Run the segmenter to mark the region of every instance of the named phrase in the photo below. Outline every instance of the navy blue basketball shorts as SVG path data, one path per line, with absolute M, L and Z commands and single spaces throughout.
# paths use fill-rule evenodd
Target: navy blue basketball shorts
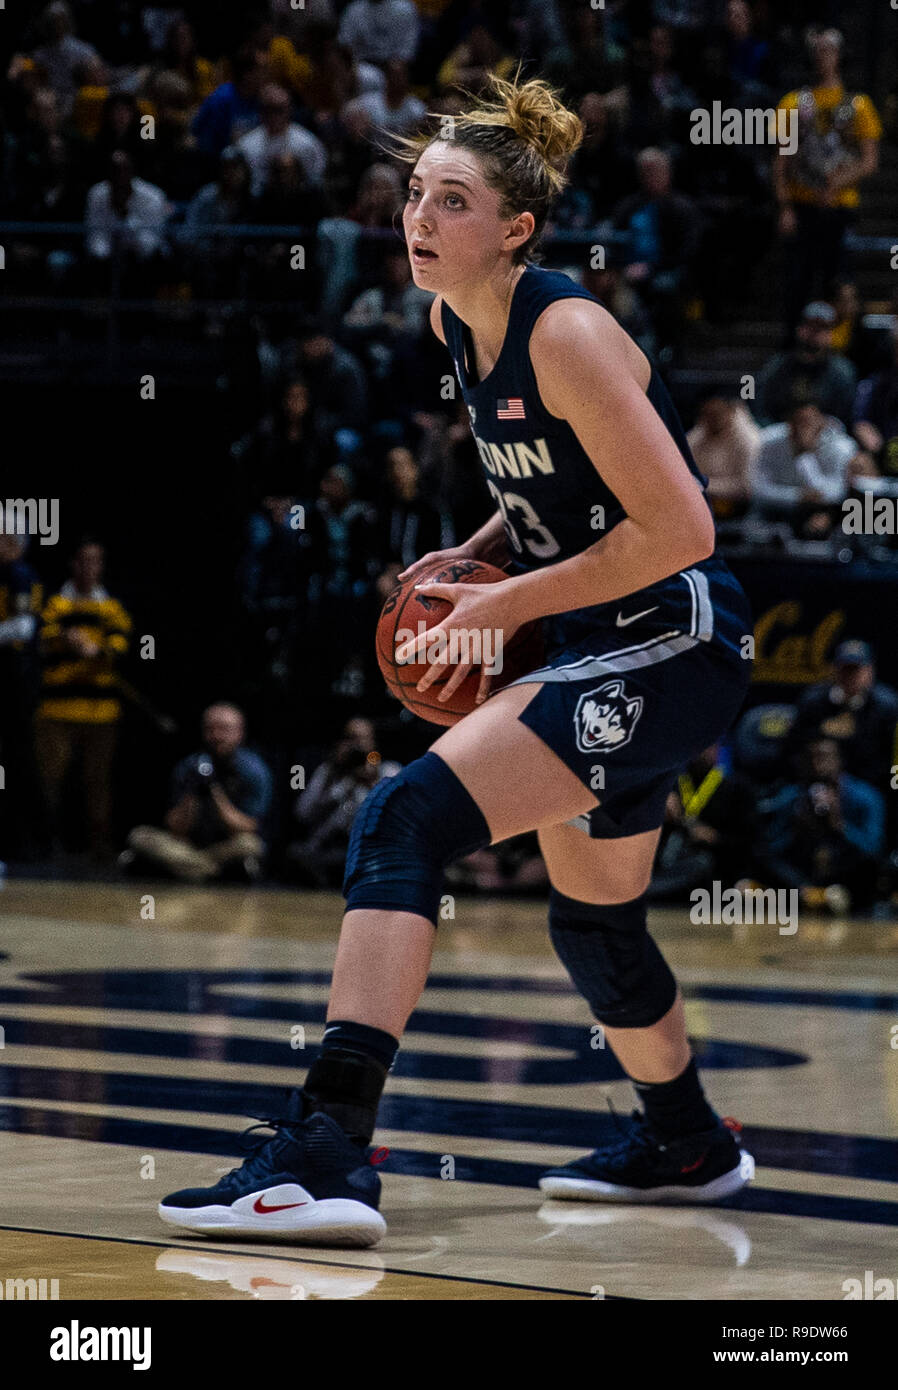
M 620 628 L 602 628 L 578 635 L 576 644 L 556 650 L 543 667 L 515 681 L 515 685 L 543 682 L 541 690 L 517 718 L 532 731 L 596 794 L 599 805 L 571 822 L 596 839 L 621 838 L 658 828 L 663 822 L 667 798 L 682 767 L 724 735 L 743 705 L 752 663 L 716 636 L 703 637 L 680 631 L 630 632 L 625 644 Z

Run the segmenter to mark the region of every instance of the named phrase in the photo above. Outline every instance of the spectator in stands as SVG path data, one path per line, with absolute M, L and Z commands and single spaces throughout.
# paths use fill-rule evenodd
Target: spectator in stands
M 78 84 L 71 116 L 71 128 L 83 141 L 95 141 L 101 130 L 104 114 L 109 104 L 111 75 L 107 66 L 100 57 L 93 57 L 82 63 L 77 70 L 76 79 Z
M 19 219 L 32 221 L 78 221 L 82 213 L 84 193 L 82 163 L 78 151 L 62 132 L 58 99 L 51 87 L 41 87 L 35 91 L 29 103 L 25 128 L 10 146 L 8 170 L 8 211 Z
M 420 496 L 420 471 L 411 450 L 398 445 L 387 453 L 387 477 L 390 492 L 379 518 L 380 537 L 378 546 L 381 565 L 385 568 L 395 566 L 398 574 L 427 552 L 443 549 L 453 543 L 446 535 L 445 522 L 439 511 Z
M 260 118 L 259 95 L 267 77 L 266 57 L 251 45 L 241 49 L 232 61 L 232 79 L 220 85 L 206 98 L 193 119 L 192 129 L 199 148 L 217 159 L 226 147 L 234 144 L 248 131 L 258 126 Z
M 319 432 L 325 437 L 339 429 L 364 430 L 368 418 L 368 391 L 365 373 L 357 358 L 345 348 L 337 344 L 333 337 L 312 325 L 299 340 L 297 365 L 306 378 L 316 414 Z
M 327 469 L 320 483 L 316 507 L 325 532 L 327 556 L 323 566 L 325 593 L 338 601 L 338 607 L 345 600 L 361 599 L 367 596 L 378 571 L 375 512 L 367 503 L 355 497 L 355 480 L 350 469 L 341 463 Z
M 162 251 L 164 228 L 169 209 L 164 192 L 159 188 L 135 177 L 131 157 L 121 150 L 111 156 L 109 177 L 89 189 L 85 211 L 86 242 L 89 255 L 98 260 L 108 260 L 115 248 L 142 260 L 146 260 Z
M 843 771 L 837 742 L 822 737 L 806 745 L 798 781 L 781 789 L 766 805 L 766 831 L 758 862 L 759 874 L 768 885 L 799 890 L 799 901 L 810 910 L 828 909 L 837 913 L 869 908 L 876 897 L 881 859 L 884 848 L 885 811 L 883 797 L 873 786 Z
M 314 311 L 321 288 L 317 276 L 319 236 L 318 231 L 320 220 L 328 213 L 328 202 L 321 185 L 310 181 L 307 168 L 295 154 L 283 151 L 270 159 L 265 183 L 259 195 L 252 200 L 251 220 L 265 227 L 281 228 L 280 236 L 256 243 L 249 252 L 254 268 L 251 280 L 251 290 L 254 298 L 293 303 L 297 313 Z M 298 272 L 296 258 L 298 246 L 302 248 L 303 263 Z
M 140 127 L 141 113 L 137 100 L 130 92 L 113 92 L 105 100 L 100 115 L 98 132 L 87 146 L 85 173 L 90 183 L 101 181 L 108 173 L 111 157 L 115 152 L 122 151 L 129 155 L 136 172 L 142 172 L 143 159 L 148 151 L 149 141 L 141 139 Z
M 278 476 L 289 479 L 298 499 L 304 503 L 317 496 L 321 477 L 332 461 L 333 441 L 321 424 L 320 414 L 313 408 L 308 382 L 304 376 L 295 373 L 284 383 L 276 409 L 263 417 L 253 429 L 232 447 L 232 456 L 239 461 L 244 482 L 255 492 L 260 478 Z
M 149 297 L 155 290 L 168 249 L 165 237 L 165 228 L 170 209 L 163 190 L 135 176 L 130 156 L 120 150 L 111 156 L 109 178 L 91 187 L 87 196 L 84 219 L 87 255 L 92 263 L 92 282 L 97 283 L 101 271 L 104 276 L 100 284 L 105 287 L 105 275 L 111 262 L 117 264 L 121 273 L 122 293 L 140 298 Z
M 221 154 L 217 178 L 200 189 L 188 204 L 178 238 L 188 261 L 190 276 L 200 298 L 223 298 L 236 295 L 241 288 L 238 277 L 246 261 L 246 245 L 239 239 L 218 235 L 205 237 L 201 234 L 207 228 L 218 228 L 229 225 L 245 225 L 251 220 L 250 173 L 246 158 L 238 148 L 229 145 Z
M 533 59 L 549 81 L 564 88 L 570 101 L 575 101 L 592 91 L 607 96 L 616 113 L 623 114 L 627 101 L 625 52 L 609 31 L 604 11 L 596 6 L 566 5 L 560 15 L 557 10 L 553 30 L 546 34 L 547 42 L 529 48 Z M 544 11 L 544 0 L 534 0 L 531 10 Z
M 241 137 L 237 143 L 250 165 L 253 196 L 258 196 L 266 185 L 273 160 L 283 154 L 293 155 L 301 164 L 305 180 L 312 185 L 320 184 L 323 180 L 327 164 L 327 155 L 324 145 L 315 135 L 291 119 L 291 100 L 287 89 L 269 82 L 260 90 L 259 101 L 261 123 Z
M 165 871 L 180 880 L 198 883 L 226 876 L 252 882 L 261 877 L 265 846 L 265 819 L 271 802 L 272 782 L 268 767 L 259 756 L 243 747 L 245 735 L 244 714 L 234 705 L 218 702 L 205 709 L 202 719 L 202 749 L 179 762 L 173 772 L 165 828 L 137 826 L 128 834 L 128 847 L 119 860 L 121 867 L 136 873 L 147 868 Z
M 827 299 L 834 309 L 835 319 L 831 337 L 831 346 L 834 351 L 848 358 L 857 366 L 859 345 L 858 341 L 862 327 L 863 307 L 856 282 L 847 275 L 837 276 L 829 287 Z
M 655 336 L 651 318 L 645 305 L 634 288 L 625 277 L 625 266 L 627 258 L 622 248 L 612 244 L 605 247 L 605 266 L 601 269 L 588 266 L 583 270 L 582 281 L 585 288 L 595 295 L 645 352 L 654 356 L 656 348 Z
M 334 692 L 349 667 L 358 665 L 360 651 L 369 649 L 371 625 L 376 619 L 376 580 L 380 567 L 378 558 L 376 514 L 371 506 L 355 497 L 355 481 L 351 472 L 344 464 L 329 467 L 322 479 L 316 504 L 317 523 L 322 533 L 323 556 L 322 565 L 323 580 L 320 607 L 320 625 L 323 684 Z
M 874 458 L 883 474 L 893 477 L 898 476 L 898 320 L 892 324 L 890 335 L 892 361 L 889 366 L 862 380 L 858 385 L 853 412 L 854 435 L 861 447 Z
M 212 156 L 200 150 L 190 129 L 192 91 L 186 79 L 174 72 L 160 72 L 154 78 L 151 89 L 156 110 L 153 140 L 144 142 L 145 148 L 141 164 L 141 173 L 149 181 L 157 184 L 174 203 L 186 203 L 215 174 L 216 162 Z
M 366 166 L 359 182 L 356 195 L 344 216 L 335 217 L 319 228 L 325 248 L 324 266 L 325 278 L 320 307 L 321 316 L 328 323 L 336 322 L 348 298 L 369 274 L 375 274 L 381 258 L 383 242 L 375 238 L 363 242 L 361 235 L 363 227 L 390 233 L 391 241 L 395 232 L 395 219 L 403 198 L 402 178 L 397 168 L 383 161 Z M 363 137 L 369 156 L 371 147 L 367 137 Z
M 855 369 L 848 359 L 833 351 L 831 343 L 836 314 L 832 306 L 823 300 L 806 305 L 797 328 L 795 346 L 772 357 L 758 374 L 754 412 L 759 423 L 765 425 L 784 421 L 790 409 L 800 399 L 816 400 L 825 414 L 836 417 L 845 426 L 850 425 L 856 382 Z
M 161 71 L 175 73 L 184 79 L 189 85 L 192 107 L 200 106 L 220 84 L 218 65 L 198 54 L 193 26 L 184 14 L 176 12 L 169 25 L 158 66 Z
M 254 34 L 256 44 L 266 52 L 270 76 L 272 80 L 284 87 L 301 103 L 305 103 L 305 95 L 313 68 L 311 53 L 311 30 L 318 21 L 297 15 L 295 9 L 292 14 L 285 13 L 284 0 L 276 0 L 271 7 L 272 20 L 262 22 Z M 314 7 L 323 18 L 329 7 L 329 0 L 324 0 L 324 4 Z M 333 31 L 335 22 L 329 18 L 322 21 Z M 280 2 L 280 16 L 275 12 Z M 277 32 L 278 27 L 285 32 Z
M 458 536 L 472 535 L 488 517 L 490 500 L 482 488 L 482 467 L 471 430 L 470 417 L 463 400 L 449 401 L 450 411 L 416 410 L 408 419 L 409 434 L 414 442 L 414 454 L 420 471 L 422 492 L 428 500 L 450 516 L 453 532 Z M 507 554 L 503 559 L 488 557 L 496 564 L 507 563 Z M 409 364 L 409 379 L 413 375 Z
M 38 683 L 37 657 L 35 640 L 42 603 L 41 586 L 26 558 L 27 537 L 16 530 L 10 517 L 7 533 L 4 512 L 0 507 L 0 764 L 5 775 L 0 793 L 0 861 L 30 859 L 47 850 L 45 815 L 35 754 L 33 722 Z
M 356 199 L 348 215 L 354 221 L 363 227 L 386 230 L 394 228 L 394 220 L 403 196 L 402 178 L 395 166 L 382 162 L 370 165 L 364 172 L 358 187 Z
M 595 223 L 609 216 L 623 198 L 634 190 L 636 181 L 633 158 L 620 133 L 618 121 L 607 98 L 594 90 L 584 95 L 577 110 L 584 127 L 583 141 L 571 161 L 569 182 L 553 215 L 555 226 L 592 228 Z
M 814 72 L 813 85 L 789 92 L 779 103 L 780 110 L 797 112 L 798 146 L 795 155 L 772 160 L 773 189 L 779 206 L 779 230 L 787 245 L 786 278 L 787 323 L 791 327 L 796 323 L 802 303 L 823 292 L 844 266 L 846 233 L 860 203 L 860 184 L 878 169 L 881 122 L 872 101 L 863 93 L 846 91 L 841 74 L 842 35 L 837 29 L 812 30 L 807 44 Z
M 517 25 L 522 56 L 531 59 L 542 57 L 545 62 L 554 61 L 569 67 L 574 57 L 573 46 L 568 42 L 565 27 L 567 16 L 560 0 L 524 0 Z
M 625 277 L 639 289 L 653 316 L 660 344 L 675 347 L 682 335 L 683 296 L 688 270 L 698 248 L 701 225 L 699 214 L 694 202 L 673 190 L 670 158 L 662 149 L 648 148 L 641 151 L 635 160 L 641 190 L 622 200 L 615 208 L 612 219 L 615 228 L 628 234 L 630 241 Z
M 272 157 L 264 186 L 252 202 L 252 220 L 262 225 L 290 227 L 301 233 L 307 267 L 314 267 L 318 222 L 329 213 L 329 202 L 321 184 L 311 180 L 305 164 L 294 154 L 285 151 Z M 289 245 L 284 251 L 284 260 L 289 264 L 291 253 Z
M 50 808 L 58 832 L 64 781 L 76 755 L 80 758 L 79 774 L 83 816 L 87 824 L 89 849 L 96 859 L 107 859 L 111 851 L 112 768 L 118 737 L 121 709 L 116 670 L 128 648 L 132 621 L 120 602 L 102 586 L 106 552 L 96 541 L 84 540 L 73 554 L 70 579 L 49 599 L 41 615 L 40 646 L 44 661 L 43 688 L 36 724 L 38 759 Z
M 303 76 L 298 88 L 299 99 L 310 113 L 313 126 L 325 141 L 324 129 L 333 130 L 332 122 L 353 98 L 368 92 L 384 90 L 385 78 L 382 68 L 360 59 L 358 52 L 339 42 L 335 26 L 327 22 L 310 21 L 304 31 L 303 48 L 308 70 Z
M 402 336 L 418 337 L 426 330 L 432 295 L 413 284 L 407 252 L 403 246 L 389 248 L 384 255 L 378 283 L 361 293 L 342 319 L 346 342 L 368 362 L 374 381 L 385 379 L 391 369 L 396 342 Z
M 679 777 L 676 788 L 670 793 L 651 889 L 652 899 L 682 898 L 695 888 L 717 879 L 725 886 L 733 886 L 750 871 L 757 824 L 756 794 L 747 779 L 729 769 L 722 759 L 720 745 L 713 745 L 702 752 Z
M 415 56 L 419 40 L 420 20 L 418 11 L 412 0 L 350 0 L 340 19 L 338 40 L 355 55 L 368 63 L 382 65 L 395 58 L 410 64 Z
M 690 39 L 702 28 L 714 21 L 718 7 L 714 0 L 652 0 L 651 11 L 661 23 L 668 25 L 679 35 Z
M 834 654 L 832 679 L 807 689 L 798 702 L 796 717 L 789 734 L 787 752 L 794 755 L 815 738 L 828 738 L 838 745 L 845 771 L 886 793 L 890 788 L 892 766 L 898 763 L 898 692 L 877 680 L 872 651 L 868 644 L 859 640 L 846 640 L 839 644 Z
M 374 726 L 369 719 L 355 717 L 346 722 L 341 737 L 329 755 L 318 767 L 296 800 L 294 814 L 300 837 L 287 848 L 287 860 L 293 875 L 309 887 L 338 888 L 341 882 L 351 826 L 358 809 L 376 783 L 399 772 L 401 764 L 383 760 L 377 749 Z
M 77 37 L 70 5 L 63 0 L 56 0 L 46 8 L 41 18 L 45 41 L 33 52 L 34 61 L 45 75 L 47 83 L 55 92 L 63 118 L 67 118 L 71 112 L 77 84 L 76 76 L 81 65 L 87 61 L 99 57 L 95 48 Z
M 730 328 L 734 321 L 744 317 L 743 305 L 756 301 L 754 282 L 761 263 L 768 253 L 773 234 L 767 167 L 769 158 L 763 148 L 751 143 L 717 141 L 698 146 L 687 140 L 677 158 L 679 188 L 695 200 L 703 221 L 700 249 L 695 261 L 694 287 L 704 321 Z M 717 108 L 729 111 L 767 106 L 766 98 L 729 75 L 723 38 L 712 31 L 694 57 L 693 85 L 696 108 L 708 112 Z
M 256 683 L 273 690 L 293 691 L 298 666 L 304 666 L 307 636 L 314 627 L 323 559 L 319 516 L 309 500 L 287 493 L 275 472 L 271 492 L 262 497 L 260 506 L 250 515 L 247 527 L 247 547 L 238 567 L 238 583 L 246 633 L 242 656 Z
M 747 0 L 728 0 L 725 15 L 725 27 L 727 60 L 729 75 L 734 82 L 757 87 L 769 83 L 769 68 L 770 44 L 755 33 L 755 18 Z
M 744 403 L 726 389 L 715 388 L 705 396 L 699 408 L 697 421 L 687 438 L 699 468 L 708 478 L 707 496 L 719 520 L 743 515 L 749 503 L 751 474 L 760 444 L 761 432 Z
M 441 65 L 437 74 L 437 89 L 442 92 L 458 88 L 476 93 L 484 88 L 491 74 L 508 79 L 514 71 L 515 61 L 499 38 L 497 23 L 483 16 L 468 27 L 463 38 Z
M 628 113 L 627 136 L 635 146 L 666 146 L 672 143 L 683 143 L 688 127 L 688 114 L 696 105 L 695 95 L 685 83 L 675 60 L 675 36 L 669 24 L 657 23 L 649 30 L 647 38 L 637 37 L 631 45 L 631 67 L 628 85 Z
M 377 152 L 372 142 L 371 120 L 367 112 L 354 106 L 354 101 L 346 101 L 339 114 L 316 120 L 316 126 L 329 151 L 328 190 L 338 219 L 348 218 L 355 205 L 358 190 L 365 173 L 371 166 Z
M 424 102 L 410 92 L 407 62 L 394 58 L 384 64 L 385 89 L 365 92 L 349 101 L 341 111 L 341 118 L 345 121 L 352 118 L 356 113 L 361 113 L 367 118 L 373 136 L 388 134 L 407 135 L 416 132 L 425 119 L 427 108 Z
M 751 475 L 751 499 L 758 513 L 769 520 L 791 520 L 802 533 L 820 536 L 828 534 L 840 504 L 847 495 L 856 469 L 862 465 L 860 452 L 839 421 L 826 416 L 816 402 L 800 402 L 793 407 L 786 423 L 768 426 L 761 433 L 760 442 Z

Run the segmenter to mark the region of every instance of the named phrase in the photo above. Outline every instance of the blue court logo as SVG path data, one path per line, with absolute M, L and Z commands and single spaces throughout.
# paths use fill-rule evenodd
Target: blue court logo
M 615 678 L 582 695 L 578 702 L 574 716 L 577 746 L 581 751 L 589 753 L 599 749 L 612 750 L 629 743 L 643 707 L 643 697 L 628 697 L 622 681 Z

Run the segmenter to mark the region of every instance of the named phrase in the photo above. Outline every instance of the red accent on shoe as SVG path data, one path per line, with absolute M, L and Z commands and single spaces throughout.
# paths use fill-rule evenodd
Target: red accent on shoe
M 369 1161 L 372 1166 L 376 1166 L 384 1162 L 389 1157 L 390 1151 L 387 1147 L 378 1147 L 371 1154 Z
M 744 1126 L 737 1120 L 730 1116 L 722 1118 L 722 1123 L 737 1136 L 741 1134 Z
M 270 1206 L 263 1205 L 263 1197 L 261 1194 L 256 1200 L 253 1206 L 253 1211 L 262 1214 L 266 1214 L 307 1205 L 307 1202 L 302 1202 Z
M 692 1172 L 699 1168 L 704 1162 L 708 1155 L 707 1149 L 699 1158 L 698 1160 L 688 1165 L 683 1166 L 680 1170 L 680 1174 L 687 1174 Z

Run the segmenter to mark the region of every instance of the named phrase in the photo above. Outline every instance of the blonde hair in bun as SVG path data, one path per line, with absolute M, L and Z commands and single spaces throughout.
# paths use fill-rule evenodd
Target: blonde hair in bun
M 471 104 L 457 116 L 433 116 L 439 124 L 438 130 L 395 141 L 394 150 L 405 162 L 415 163 L 425 149 L 436 140 L 447 140 L 480 156 L 486 182 L 501 194 L 500 214 L 506 218 L 528 210 L 534 215 L 536 225 L 531 238 L 517 251 L 516 260 L 531 261 L 552 205 L 567 182 L 567 167 L 584 134 L 580 118 L 563 104 L 554 88 L 541 79 L 521 80 L 520 71 L 511 81 L 491 74 L 485 95 L 469 97 Z

